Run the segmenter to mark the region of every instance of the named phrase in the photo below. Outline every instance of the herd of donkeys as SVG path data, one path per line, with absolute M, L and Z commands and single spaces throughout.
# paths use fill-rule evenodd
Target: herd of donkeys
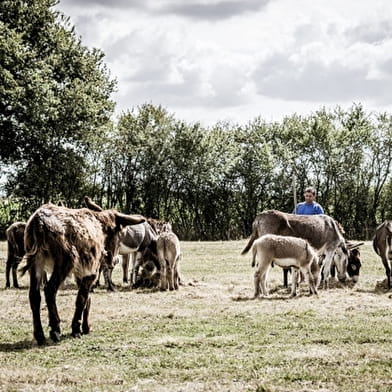
M 43 205 L 34 212 L 27 222 L 15 222 L 6 231 L 8 250 L 6 265 L 6 287 L 11 287 L 10 276 L 12 271 L 13 287 L 18 287 L 18 267 L 21 274 L 30 273 L 29 297 L 33 320 L 33 331 L 35 339 L 40 346 L 46 342 L 41 322 L 40 311 L 41 298 L 40 291 L 43 286 L 49 316 L 50 338 L 57 343 L 61 337 L 60 320 L 57 310 L 56 299 L 57 291 L 68 275 L 73 274 L 78 287 L 77 299 L 71 327 L 74 338 L 89 333 L 90 294 L 97 283 L 102 272 L 107 290 L 114 290 L 111 273 L 120 256 L 122 256 L 123 282 L 128 284 L 128 266 L 131 258 L 131 287 L 156 287 L 162 290 L 177 290 L 181 281 L 179 273 L 179 263 L 181 256 L 180 242 L 169 223 L 136 215 L 123 214 L 113 209 L 106 211 L 86 196 L 86 208 L 72 209 L 51 203 Z M 275 264 L 283 268 L 284 283 L 286 287 L 288 272 L 292 271 L 291 297 L 297 294 L 298 283 L 302 278 L 307 280 L 311 294 L 316 294 L 320 284 L 328 290 L 331 274 L 343 282 L 348 278 L 353 282 L 357 282 L 361 265 L 359 246 L 364 243 L 352 243 L 345 240 L 342 226 L 328 215 L 294 215 L 275 210 L 270 210 L 257 215 L 253 223 L 251 236 L 241 254 L 245 254 L 252 249 L 252 266 L 256 266 L 254 277 L 254 298 L 268 295 L 267 281 L 270 268 Z M 387 289 L 391 288 L 392 221 L 384 221 L 376 230 L 373 242 L 374 249 L 381 258 L 387 275 Z

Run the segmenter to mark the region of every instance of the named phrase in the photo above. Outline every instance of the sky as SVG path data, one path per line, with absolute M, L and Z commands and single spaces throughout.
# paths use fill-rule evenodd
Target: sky
M 160 0 L 61 0 L 56 8 L 69 17 L 84 45 L 101 49 L 105 54 L 104 60 L 113 78 L 118 79 L 117 91 L 112 97 L 116 104 L 116 115 L 146 103 L 161 105 L 178 119 L 207 126 L 226 121 L 236 124 L 245 124 L 259 116 L 266 121 L 278 121 L 295 113 L 306 116 L 323 107 L 331 110 L 338 105 L 345 109 L 360 102 L 367 112 L 392 112 L 392 2 L 387 0 Z

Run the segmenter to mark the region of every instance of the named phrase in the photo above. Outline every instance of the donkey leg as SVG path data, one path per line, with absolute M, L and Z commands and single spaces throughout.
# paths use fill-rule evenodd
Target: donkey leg
M 268 295 L 268 292 L 266 288 L 267 270 L 269 269 L 269 265 L 268 265 L 262 260 L 258 260 L 257 270 L 255 271 L 254 276 L 254 298 L 257 298 L 260 294 L 260 289 L 262 293 L 264 295 Z
M 133 253 L 132 253 L 130 257 L 131 257 L 131 266 L 130 281 L 131 287 L 134 288 L 136 283 L 136 278 L 135 274 L 136 266 L 136 257 L 137 253 L 135 252 Z
M 384 255 L 382 255 L 382 261 L 384 266 L 387 279 L 387 288 L 388 290 L 391 289 L 391 273 L 390 262 L 386 256 Z
M 46 284 L 44 288 L 45 297 L 48 309 L 49 321 L 50 331 L 50 335 L 51 339 L 55 342 L 59 342 L 61 333 L 60 324 L 60 319 L 58 313 L 56 302 L 56 297 L 58 289 L 61 283 L 65 280 L 65 276 L 61 276 L 59 271 L 55 269 L 52 274 L 49 280 Z
M 317 286 L 317 278 L 315 279 L 313 274 L 312 273 L 310 265 L 308 270 L 309 278 L 309 283 L 310 289 L 312 294 L 317 295 L 318 295 Z
M 98 273 L 98 277 L 96 281 L 92 287 L 91 290 L 93 292 L 95 288 L 101 287 L 100 286 L 100 281 L 101 273 L 103 276 L 103 267 L 101 264 L 101 266 Z M 80 281 L 79 283 L 76 277 L 75 279 L 77 284 L 79 287 L 79 285 Z
M 254 297 L 252 298 L 256 299 L 260 294 L 260 280 L 261 278 L 259 268 L 254 274 Z
M 174 271 L 173 266 L 169 261 L 167 268 L 168 283 L 169 289 L 170 291 L 174 290 Z
M 179 281 L 178 264 L 178 258 L 175 262 L 173 269 L 174 273 L 174 289 L 177 290 L 178 290 L 179 286 Z
M 12 271 L 13 283 L 14 288 L 19 288 L 18 280 L 17 275 L 17 271 L 20 260 L 19 258 L 17 261 L 15 261 L 12 267 Z
M 289 268 L 283 268 L 283 286 L 286 288 L 288 288 L 288 278 Z
M 6 279 L 6 288 L 10 288 L 11 284 L 10 283 L 10 278 L 11 270 L 13 267 L 15 263 L 15 259 L 11 256 L 9 254 L 6 263 L 6 273 L 5 271 Z M 10 252 L 10 251 L 11 250 L 7 251 Z
M 389 274 L 387 278 L 387 285 L 388 289 L 391 289 L 392 285 L 391 287 L 391 274 Z
M 82 328 L 83 334 L 88 334 L 90 331 L 89 317 L 90 311 L 91 301 L 90 290 L 87 291 L 88 295 L 83 313 L 83 317 Z M 91 276 L 90 279 L 86 279 L 86 284 L 87 286 L 92 285 L 94 280 L 94 276 Z
M 260 291 L 261 289 L 261 293 L 265 296 L 268 296 L 268 291 L 266 281 L 267 281 L 268 273 L 269 267 L 270 269 L 271 262 L 261 257 L 257 257 L 257 269 L 254 275 L 254 285 L 255 287 L 254 298 L 256 298 L 260 295 Z
M 310 293 L 310 295 L 314 294 L 317 295 L 317 289 L 315 283 L 315 281 L 312 274 L 310 265 L 306 267 L 301 269 L 301 271 L 306 278 L 308 282 Z
M 140 267 L 142 263 L 142 257 L 141 253 L 137 252 L 136 252 L 134 257 L 133 264 L 132 284 L 132 288 L 136 288 L 139 276 Z
M 105 266 L 103 270 L 103 274 L 105 283 L 106 290 L 109 291 L 116 291 L 112 279 L 112 273 L 113 269 L 106 266 Z
M 324 262 L 322 269 L 323 268 L 324 279 L 323 286 L 324 289 L 329 289 L 329 281 L 331 269 L 331 265 L 333 256 L 333 253 L 329 252 L 325 255 Z
M 298 274 L 299 274 L 297 269 L 295 268 L 291 268 L 292 281 L 291 286 L 292 284 L 291 290 L 290 297 L 295 297 L 297 294 L 298 278 Z
M 122 261 L 123 279 L 123 283 L 126 284 L 128 283 L 128 278 L 129 260 L 129 254 L 122 256 Z
M 165 259 L 161 260 L 160 261 L 160 290 L 164 291 L 167 290 L 168 284 L 167 267 L 167 263 Z
M 82 328 L 83 334 L 88 334 L 90 331 L 89 317 L 90 311 L 91 301 L 91 297 L 89 296 L 86 301 L 85 309 L 84 309 L 83 313 L 83 317 Z
M 40 312 L 41 297 L 40 290 L 40 278 L 37 274 L 33 264 L 30 270 L 30 279 L 29 298 L 30 306 L 32 311 L 33 321 L 33 335 L 36 340 L 38 345 L 43 345 L 46 341 L 43 330 L 41 321 Z
M 142 254 L 139 252 L 134 252 L 132 256 L 132 274 L 131 276 L 132 288 L 136 288 L 136 283 L 138 278 L 140 267 L 143 261 Z
M 89 328 L 88 320 L 89 310 L 89 294 L 91 286 L 95 279 L 97 275 L 92 275 L 81 278 L 80 284 L 77 296 L 74 316 L 72 322 L 72 336 L 76 338 L 81 338 L 81 330 L 82 316 L 84 317 L 83 322 L 83 328 L 88 334 Z M 87 311 L 85 314 L 86 305 L 88 305 Z
M 263 295 L 263 296 L 267 297 L 269 296 L 268 283 L 267 285 L 268 279 L 269 268 L 270 269 L 269 267 L 262 273 L 261 278 L 261 288 Z

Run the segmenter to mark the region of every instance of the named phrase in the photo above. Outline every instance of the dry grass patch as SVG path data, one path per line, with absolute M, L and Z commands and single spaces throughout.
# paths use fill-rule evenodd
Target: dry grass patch
M 22 290 L 4 289 L 5 243 L 0 243 L 0 344 L 0 391 L 108 391 L 344 391 L 391 391 L 392 338 L 391 297 L 378 282 L 384 279 L 384 270 L 369 241 L 362 249 L 363 270 L 358 284 L 353 288 L 333 288 L 328 291 L 321 290 L 318 297 L 307 297 L 307 287 L 303 284 L 300 297 L 288 299 L 288 291 L 282 288 L 282 270 L 274 268 L 269 283 L 271 294 L 269 299 L 251 300 L 253 293 L 253 270 L 250 266 L 250 257 L 238 256 L 246 241 L 227 242 L 182 242 L 183 254 L 181 272 L 186 284 L 177 292 L 162 292 L 151 290 L 132 290 L 121 286 L 121 268 L 115 267 L 113 278 L 119 289 L 112 294 L 98 288 L 92 295 L 91 334 L 77 340 L 70 338 L 70 325 L 73 313 L 76 291 L 72 279 L 58 295 L 58 306 L 62 323 L 63 335 L 60 343 L 37 347 L 32 338 L 32 326 L 26 277 L 21 280 Z M 43 324 L 47 325 L 46 309 L 42 309 Z

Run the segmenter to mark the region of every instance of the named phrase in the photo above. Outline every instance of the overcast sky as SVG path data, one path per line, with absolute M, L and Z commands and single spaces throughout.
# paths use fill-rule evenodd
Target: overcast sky
M 296 113 L 306 115 L 324 106 L 330 108 L 340 105 L 345 108 L 359 102 L 363 104 L 366 111 L 392 111 L 392 0 L 131 0 L 60 0 L 57 8 L 69 16 L 85 46 L 101 48 L 106 55 L 105 62 L 118 82 L 118 92 L 112 97 L 117 103 L 117 114 L 147 102 L 163 106 L 178 119 L 210 125 L 223 120 L 243 124 L 259 116 L 267 121 L 280 120 L 286 115 Z

